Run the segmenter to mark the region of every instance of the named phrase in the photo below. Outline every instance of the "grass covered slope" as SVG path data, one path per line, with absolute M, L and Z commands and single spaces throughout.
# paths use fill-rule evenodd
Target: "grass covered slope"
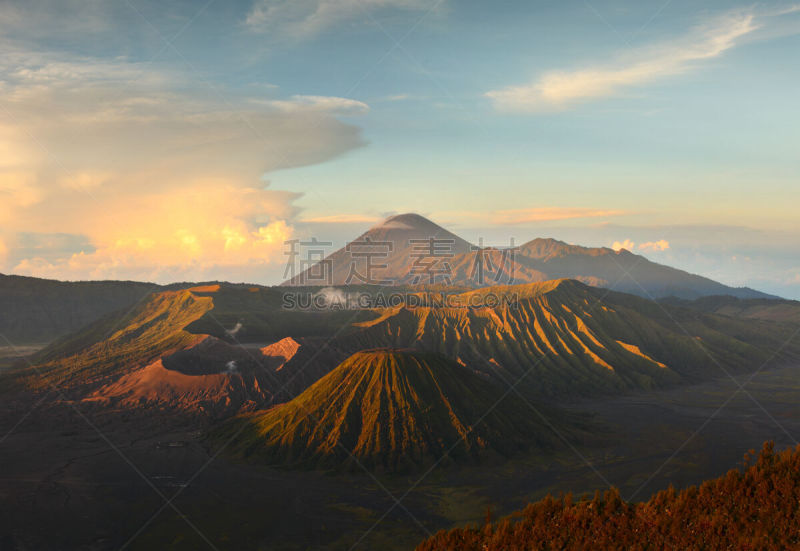
M 591 498 L 573 502 L 570 496 L 559 498 L 550 497 L 529 505 L 524 510 L 494 524 L 440 532 L 417 547 L 417 551 L 463 551 L 579 549 L 633 549 L 644 550 L 679 549 L 683 550 L 728 549 L 748 550 L 797 549 L 800 545 L 800 447 L 776 454 L 771 444 L 766 444 L 755 464 L 743 470 L 732 470 L 726 476 L 680 491 L 672 489 L 660 492 L 646 502 L 633 504 L 623 501 L 615 489 Z
M 503 390 L 459 365 L 438 355 L 414 351 L 392 349 L 363 351 L 353 355 L 292 401 L 271 410 L 234 419 L 216 432 L 213 437 L 222 441 L 239 432 L 228 448 L 237 456 L 270 464 L 319 468 L 354 467 L 350 453 L 360 463 L 370 469 L 397 472 L 413 470 L 436 461 L 450 451 L 448 457 L 474 459 L 487 450 L 507 455 L 527 446 L 549 446 L 557 438 L 529 406 L 512 395 L 503 398 Z M 547 411 L 548 419 L 555 424 L 552 413 Z

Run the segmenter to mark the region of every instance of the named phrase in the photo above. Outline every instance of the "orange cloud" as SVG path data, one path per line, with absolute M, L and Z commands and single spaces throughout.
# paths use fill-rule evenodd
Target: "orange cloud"
M 571 207 L 540 207 L 534 208 L 496 211 L 493 216 L 495 223 L 518 224 L 546 221 L 551 221 L 571 219 L 615 217 L 626 214 L 626 212 L 621 210 L 611 210 Z
M 299 222 L 308 223 L 338 224 L 357 223 L 377 223 L 381 218 L 367 215 L 351 214 L 339 214 L 341 215 L 321 216 L 300 219 Z
M 630 251 L 635 248 L 635 243 L 629 239 L 625 239 L 624 241 L 620 242 L 621 241 L 616 241 L 613 243 L 611 248 L 616 251 L 619 251 L 623 249 Z
M 84 224 L 73 223 L 84 233 L 94 236 L 95 251 L 90 253 L 81 252 L 57 261 L 34 258 L 24 259 L 13 268 L 15 273 L 63 279 L 87 279 L 130 278 L 164 282 L 185 279 L 196 279 L 216 268 L 254 267 L 281 262 L 284 242 L 292 236 L 292 229 L 286 219 L 292 210 L 282 205 L 281 193 L 264 190 L 226 186 L 198 185 L 189 196 L 183 191 L 153 194 L 128 201 L 127 209 L 113 200 L 107 214 L 94 216 Z M 273 213 L 269 220 L 253 222 L 265 213 Z

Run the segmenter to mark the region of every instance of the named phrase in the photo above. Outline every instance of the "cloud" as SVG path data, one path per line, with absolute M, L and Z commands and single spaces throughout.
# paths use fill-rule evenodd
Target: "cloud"
M 335 224 L 366 223 L 374 223 L 380 220 L 378 218 L 373 216 L 356 214 L 340 214 L 338 215 L 322 216 L 303 218 L 297 222 L 308 223 Z
M 62 279 L 140 279 L 161 282 L 204 279 L 207 274 L 230 271 L 229 277 L 235 278 L 239 270 L 253 268 L 246 273 L 258 273 L 258 267 L 283 262 L 283 243 L 292 236 L 292 229 L 287 221 L 293 208 L 282 194 L 267 190 L 206 183 L 194 186 L 190 194 L 181 188 L 168 192 L 121 198 L 104 202 L 107 213 L 99 213 L 88 207 L 92 215 L 83 225 L 70 220 L 69 226 L 78 228 L 92 237 L 93 248 L 58 257 L 51 249 L 45 252 L 32 251 L 12 268 L 15 273 Z M 270 219 L 260 223 L 252 221 L 267 215 Z
M 284 100 L 220 97 L 179 74 L 159 72 L 150 66 L 120 59 L 110 62 L 93 58 L 17 50 L 0 59 L 0 83 L 5 111 L 0 119 L 0 237 L 8 249 L 6 259 L 16 273 L 70 279 L 130 278 L 166 281 L 212 278 L 265 280 L 264 268 L 282 262 L 283 241 L 292 235 L 297 209 L 293 204 L 300 194 L 271 189 L 261 177 L 270 171 L 321 163 L 364 145 L 359 128 L 338 119 L 338 115 L 364 113 L 367 105 L 353 100 L 300 95 Z M 89 245 L 76 250 L 72 241 L 50 239 L 56 248 L 35 249 L 24 245 L 21 234 L 82 236 Z
M 283 35 L 296 37 L 314 35 L 328 28 L 363 15 L 366 11 L 387 10 L 418 11 L 431 9 L 431 2 L 423 0 L 257 0 L 246 17 L 245 24 L 251 30 L 258 32 L 278 32 Z
M 489 91 L 485 95 L 492 100 L 496 108 L 503 111 L 522 112 L 540 112 L 566 109 L 582 102 L 616 95 L 628 88 L 642 85 L 665 77 L 682 73 L 697 67 L 700 62 L 715 58 L 737 45 L 740 40 L 760 27 L 753 12 L 732 12 L 709 23 L 696 27 L 686 35 L 669 42 L 647 48 L 642 53 L 623 55 L 614 63 L 574 70 L 559 70 L 547 72 L 528 84 Z
M 619 251 L 623 249 L 630 251 L 635 248 L 635 243 L 629 239 L 625 239 L 624 241 L 620 242 L 621 241 L 616 241 L 612 244 L 611 248 L 616 251 Z
M 63 177 L 61 181 L 61 185 L 69 189 L 76 190 L 89 190 L 97 188 L 108 182 L 113 178 L 113 174 L 109 172 L 80 172 L 78 173 L 70 174 Z
M 370 107 L 365 103 L 352 99 L 330 96 L 295 95 L 289 100 L 271 100 L 264 103 L 286 112 L 311 111 L 329 112 L 341 115 L 358 115 L 367 113 Z
M 661 239 L 661 240 L 650 242 L 641 243 L 638 248 L 642 250 L 653 252 L 658 252 L 667 250 L 670 248 L 670 244 L 667 240 Z
M 83 252 L 90 253 L 96 250 L 86 235 L 65 233 L 18 232 L 12 243 L 14 251 L 14 259 L 20 259 L 34 257 L 44 258 L 52 260 L 62 258 L 66 255 Z
M 588 218 L 603 218 L 621 216 L 627 213 L 621 210 L 599 209 L 572 207 L 539 207 L 533 208 L 495 211 L 492 216 L 494 223 L 501 224 L 520 224 L 536 222 Z

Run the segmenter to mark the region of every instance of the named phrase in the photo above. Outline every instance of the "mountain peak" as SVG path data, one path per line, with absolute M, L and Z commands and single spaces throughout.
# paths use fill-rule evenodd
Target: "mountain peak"
M 438 232 L 447 230 L 425 217 L 416 213 L 405 213 L 396 215 L 389 217 L 372 229 L 395 229 L 418 230 L 427 230 L 434 229 Z

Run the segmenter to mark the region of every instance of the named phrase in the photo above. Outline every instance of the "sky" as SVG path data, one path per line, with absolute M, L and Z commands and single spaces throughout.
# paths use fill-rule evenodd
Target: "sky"
M 499 245 L 548 236 L 588 246 L 624 247 L 652 259 L 738 286 L 745 285 L 800 300 L 800 148 L 800 4 L 788 2 L 620 1 L 294 0 L 200 1 L 1 0 L 0 13 L 0 272 L 70 280 L 131 279 L 161 282 L 219 280 L 274 284 L 282 280 L 287 239 L 316 237 L 340 245 L 392 213 L 419 212 L 471 241 Z

